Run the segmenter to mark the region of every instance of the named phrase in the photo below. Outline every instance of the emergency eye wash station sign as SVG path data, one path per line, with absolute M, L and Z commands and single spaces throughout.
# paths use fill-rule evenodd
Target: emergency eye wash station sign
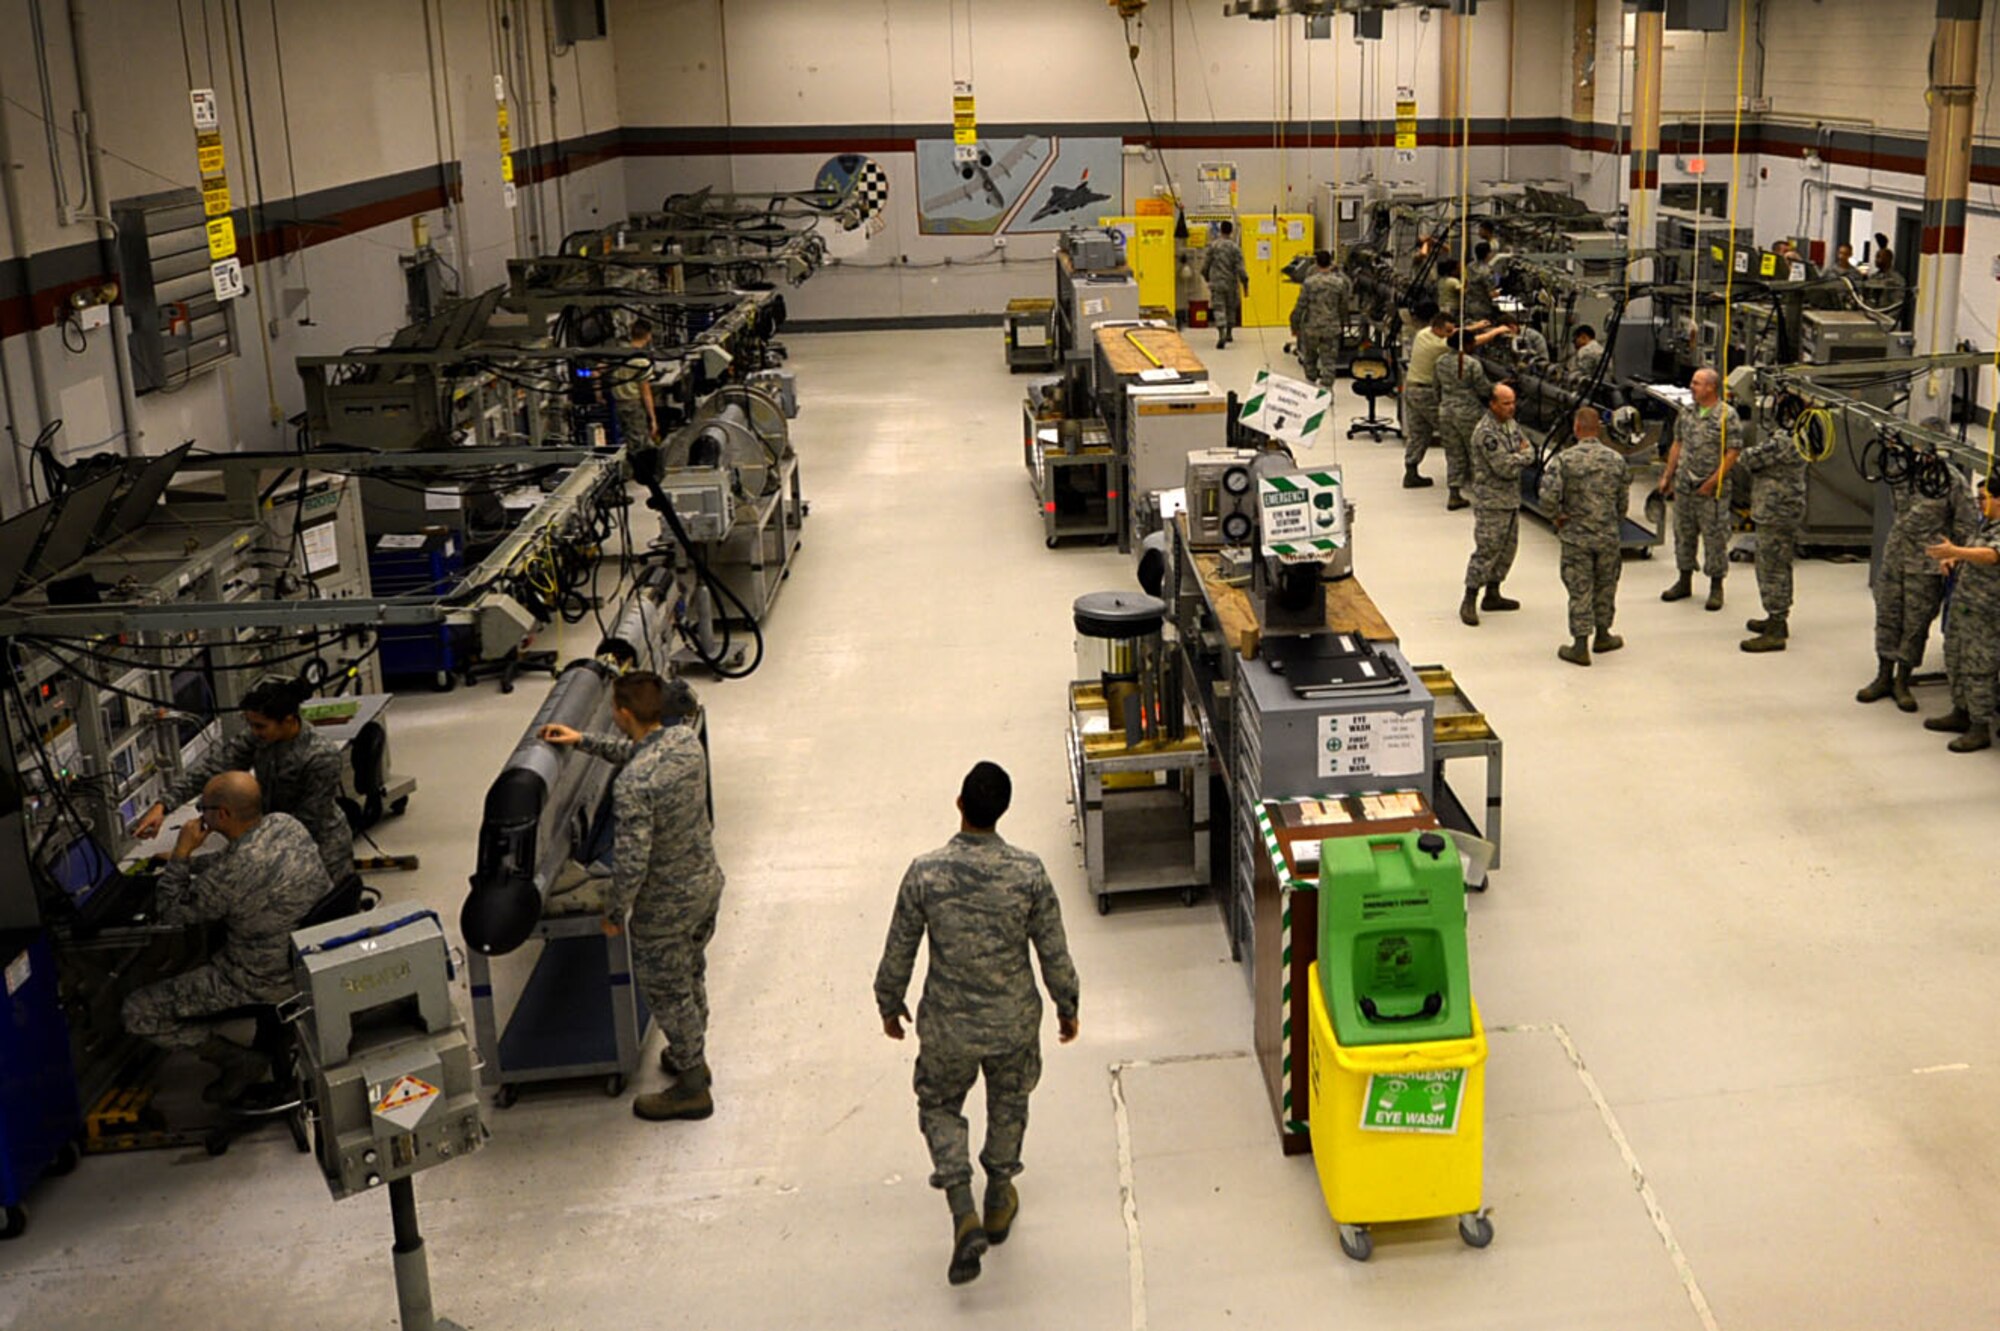
M 1370 1075 L 1359 1128 L 1368 1131 L 1423 1133 L 1450 1135 L 1457 1132 L 1464 1087 L 1464 1069 Z

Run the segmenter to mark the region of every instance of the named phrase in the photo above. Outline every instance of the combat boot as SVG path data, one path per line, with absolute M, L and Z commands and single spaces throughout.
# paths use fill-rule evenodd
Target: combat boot
M 1878 701 L 1890 695 L 1893 686 L 1895 663 L 1888 658 L 1879 658 L 1879 666 L 1877 676 L 1870 683 L 1857 692 L 1856 700 L 1864 704 Z
M 966 1211 L 954 1215 L 954 1239 L 951 1259 L 948 1269 L 948 1282 L 955 1286 L 969 1283 L 980 1275 L 982 1257 L 988 1249 L 989 1241 L 979 1215 L 968 1207 Z
M 1971 722 L 1969 716 L 1964 708 L 1955 706 L 1947 714 L 1927 719 L 1922 724 L 1929 731 L 1962 734 L 1969 732 Z
M 1600 654 L 1619 650 L 1624 644 L 1622 637 L 1612 633 L 1607 629 L 1601 629 L 1597 632 L 1591 645 L 1593 650 Z
M 231 1104 L 240 1099 L 251 1087 L 268 1078 L 271 1071 L 269 1061 L 260 1054 L 219 1035 L 209 1035 L 197 1050 L 198 1056 L 218 1069 L 220 1075 L 202 1090 L 202 1099 L 209 1104 Z
M 1571 644 L 1559 648 L 1557 654 L 1560 659 L 1575 665 L 1586 667 L 1592 665 L 1588 638 L 1578 635 Z
M 1433 479 L 1424 475 L 1415 467 L 1407 467 L 1402 482 L 1402 488 L 1411 489 L 1428 488 L 1435 484 Z
M 1458 487 L 1454 486 L 1449 489 L 1447 507 L 1448 511 L 1458 511 L 1470 506 L 1470 501 L 1465 498 Z
M 1982 721 L 1970 722 L 1965 733 L 1948 744 L 1948 749 L 1955 753 L 1968 753 L 1986 749 L 1992 745 L 1988 722 Z
M 1477 593 L 1475 589 L 1467 589 L 1459 609 L 1459 616 L 1462 622 L 1468 626 L 1477 627 L 1479 622 L 1477 599 Z
M 653 1122 L 706 1119 L 713 1114 L 714 1108 L 707 1068 L 704 1064 L 681 1075 L 681 1080 L 668 1090 L 635 1096 L 633 1110 L 636 1117 Z
M 1745 626 L 1747 631 L 1753 634 L 1760 634 L 1765 632 L 1771 622 L 1769 618 L 1747 619 Z
M 1521 603 L 1501 595 L 1500 582 L 1487 584 L 1484 595 L 1480 602 L 1480 609 L 1489 611 L 1502 612 L 1518 610 Z
M 1788 636 L 1788 625 L 1785 616 L 1772 616 L 1762 622 L 1762 626 L 1755 636 L 1740 643 L 1741 650 L 1748 653 L 1766 653 L 1786 650 Z
M 1908 664 L 1899 663 L 1896 668 L 1894 678 L 1891 685 L 1891 695 L 1898 709 L 1906 713 L 1913 713 L 1919 708 L 1909 688 L 1912 669 Z
M 684 1089 L 705 1091 L 712 1089 L 712 1080 L 709 1068 L 704 1061 L 686 1070 L 677 1070 L 670 1060 L 670 1051 L 663 1049 L 660 1058 L 661 1071 L 674 1080 L 675 1085 Z
M 990 1245 L 997 1246 L 1006 1242 L 1019 1211 L 1019 1199 L 1017 1190 L 1011 1182 L 1003 1182 L 996 1185 L 989 1183 L 985 1203 L 983 1227 Z
M 1724 580 L 1720 578 L 1711 578 L 1709 593 L 1704 605 L 1704 609 L 1711 612 L 1720 611 L 1724 606 Z
M 1692 571 L 1682 571 L 1679 575 L 1677 581 L 1662 593 L 1660 599 L 1664 602 L 1674 602 L 1687 599 L 1692 595 Z

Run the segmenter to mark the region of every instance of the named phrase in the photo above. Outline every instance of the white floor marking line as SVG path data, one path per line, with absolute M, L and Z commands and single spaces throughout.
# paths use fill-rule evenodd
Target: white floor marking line
M 1719 1331 L 1719 1325 L 1684 1252 L 1619 1121 L 1564 1025 L 1557 1023 L 1535 1023 L 1488 1028 L 1497 1033 L 1548 1033 L 1560 1044 L 1621 1155 L 1650 1218 L 1674 1266 L 1688 1298 L 1705 1331 Z
M 1970 1071 L 1971 1064 L 1961 1062 L 1920 1067 L 1912 1070 L 1912 1075 L 1928 1075 L 1951 1072 Z
M 1109 1065 L 1111 1095 L 1116 1130 L 1121 1210 L 1126 1231 L 1132 1331 L 1146 1331 L 1148 1324 L 1143 1250 L 1137 1209 L 1130 1121 L 1123 1080 L 1126 1071 L 1190 1063 L 1236 1060 L 1251 1057 L 1245 1050 L 1219 1053 L 1182 1055 L 1117 1062 Z

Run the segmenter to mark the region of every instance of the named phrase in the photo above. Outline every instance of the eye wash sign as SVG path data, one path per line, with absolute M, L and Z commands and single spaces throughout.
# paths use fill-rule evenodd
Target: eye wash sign
M 1464 1069 L 1370 1075 L 1359 1127 L 1366 1131 L 1451 1135 L 1457 1133 L 1464 1088 Z

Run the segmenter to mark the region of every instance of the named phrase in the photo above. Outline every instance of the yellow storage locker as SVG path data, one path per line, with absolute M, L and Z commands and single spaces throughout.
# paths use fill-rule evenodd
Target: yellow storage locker
M 1250 285 L 1244 304 L 1243 327 L 1287 327 L 1300 290 L 1298 285 L 1284 281 L 1282 271 L 1296 256 L 1314 251 L 1314 218 L 1309 214 L 1264 214 L 1245 214 L 1239 229 Z
M 1139 303 L 1142 308 L 1157 307 L 1172 312 L 1176 307 L 1176 278 L 1175 217 L 1169 215 L 1112 217 L 1102 218 L 1100 225 L 1117 229 L 1126 236 L 1126 258 L 1137 282 Z

